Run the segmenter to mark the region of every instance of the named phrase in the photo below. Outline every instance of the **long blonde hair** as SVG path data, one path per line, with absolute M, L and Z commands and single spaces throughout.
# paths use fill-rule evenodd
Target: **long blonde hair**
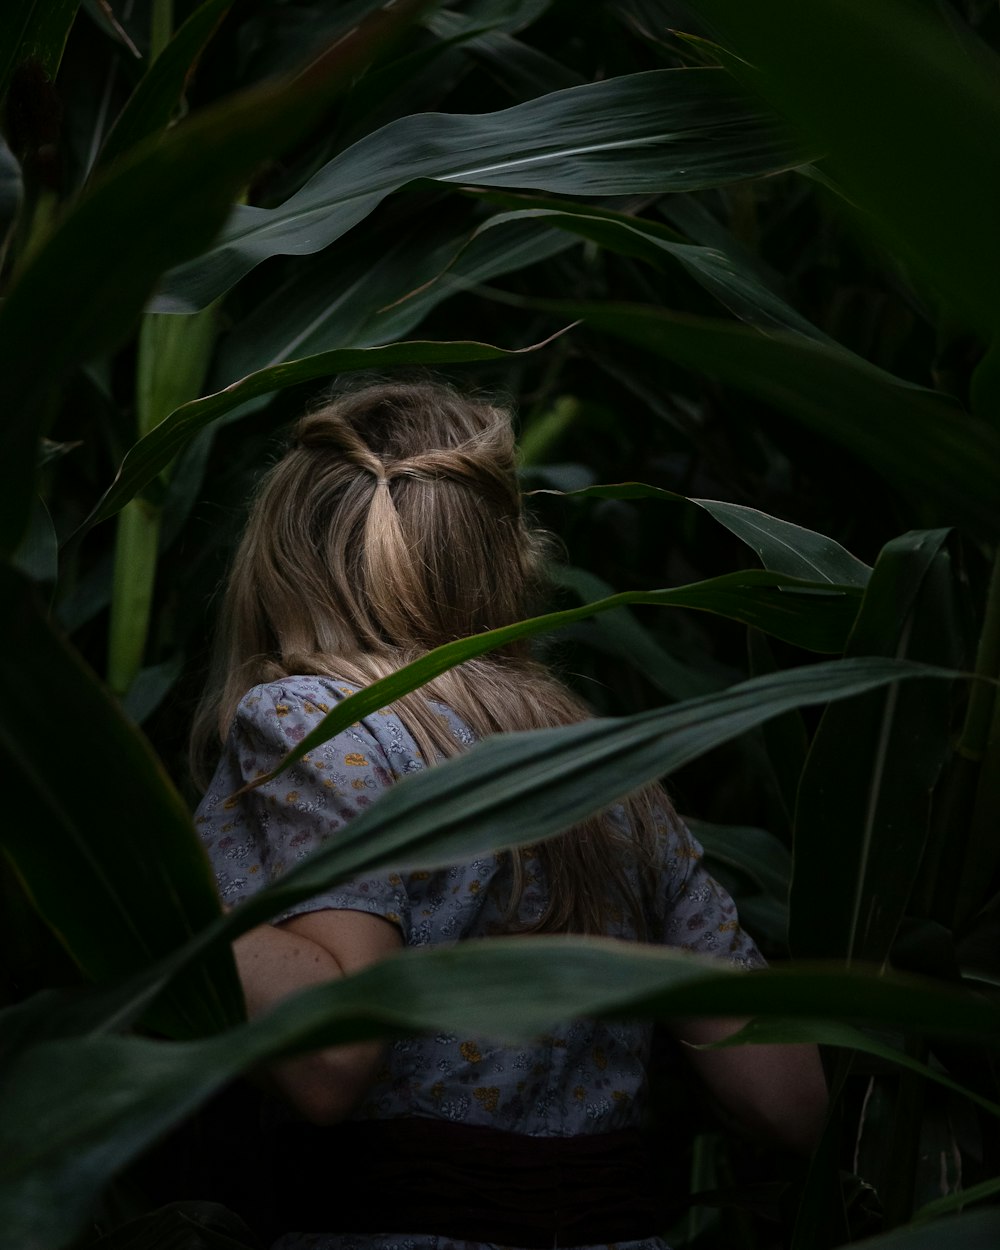
M 212 678 L 198 710 L 192 735 L 192 762 L 202 779 L 243 695 L 254 685 L 296 674 L 318 674 L 367 685 L 443 643 L 517 621 L 529 615 L 541 589 L 545 540 L 526 523 L 516 475 L 516 452 L 509 413 L 436 383 L 379 383 L 343 395 L 298 422 L 294 444 L 261 483 L 234 560 L 223 600 Z M 601 813 L 534 849 L 546 874 L 550 902 L 532 931 L 605 933 L 626 908 L 639 934 L 646 933 L 645 906 L 634 885 L 643 896 L 653 867 L 656 821 L 671 818 L 669 803 L 657 786 L 624 798 L 625 828 Z M 448 671 L 392 705 L 428 762 L 456 754 L 461 748 L 427 698 L 446 703 L 477 736 L 575 723 L 588 717 L 587 707 L 531 656 L 528 643 L 521 640 Z M 524 852 L 512 855 L 513 884 L 507 919 L 513 925 L 524 882 Z

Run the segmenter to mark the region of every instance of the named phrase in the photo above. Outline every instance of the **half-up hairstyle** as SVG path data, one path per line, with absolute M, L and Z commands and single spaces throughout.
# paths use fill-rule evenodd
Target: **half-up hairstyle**
M 368 685 L 441 644 L 515 622 L 533 613 L 540 595 L 545 542 L 526 522 L 516 475 L 516 454 L 509 413 L 433 382 L 376 384 L 343 395 L 298 422 L 293 445 L 261 482 L 225 590 L 211 681 L 197 713 L 192 738 L 193 770 L 202 782 L 247 689 L 292 675 L 317 674 Z M 626 910 L 640 935 L 646 932 L 645 907 L 631 882 L 653 872 L 656 822 L 671 819 L 669 803 L 657 786 L 623 799 L 629 833 L 602 813 L 534 849 L 546 874 L 551 901 L 532 931 L 602 933 Z M 536 661 L 523 639 L 448 671 L 392 705 L 429 763 L 462 749 L 427 699 L 448 704 L 477 736 L 575 723 L 589 716 L 584 705 Z M 512 854 L 513 884 L 508 916 L 512 926 L 523 888 L 525 852 Z

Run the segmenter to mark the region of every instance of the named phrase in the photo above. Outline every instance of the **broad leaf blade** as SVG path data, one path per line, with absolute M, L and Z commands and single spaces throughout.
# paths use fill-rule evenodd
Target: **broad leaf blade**
M 575 1016 L 661 1019 L 689 1015 L 841 1016 L 871 1022 L 906 1021 L 909 1025 L 972 1035 L 995 1046 L 1000 1035 L 1000 1007 L 984 1000 L 906 978 L 807 967 L 742 975 L 669 950 L 597 939 L 501 938 L 391 957 L 356 976 L 306 991 L 250 1024 L 213 1039 L 192 1043 L 161 1043 L 135 1038 L 105 1037 L 39 1045 L 22 1054 L 6 1071 L 5 1114 L 1 1127 L 0 1247 L 11 1250 L 29 1244 L 47 1250 L 63 1245 L 85 1219 L 94 1196 L 118 1168 L 242 1070 L 268 1059 L 387 1032 L 450 1031 L 527 1039 L 558 1022 Z
M 744 95 L 718 70 L 657 70 L 574 87 L 488 115 L 419 114 L 396 120 L 337 156 L 279 208 L 237 207 L 219 242 L 210 252 L 170 272 L 153 307 L 158 311 L 189 312 L 206 305 L 269 256 L 312 254 L 327 246 L 368 215 L 385 197 L 416 179 L 426 178 L 447 184 L 532 188 L 572 195 L 634 194 L 706 187 L 787 168 L 800 160 L 778 131 L 746 110 Z
M 214 374 L 215 390 L 266 367 L 335 349 L 372 347 L 404 338 L 433 309 L 456 292 L 525 267 L 572 247 L 574 241 L 561 233 L 515 223 L 466 242 L 466 233 L 430 233 L 423 219 L 418 230 L 402 238 L 387 238 L 384 233 L 347 242 L 295 267 L 289 278 L 256 304 L 248 317 L 235 326 L 222 346 Z
M 33 604 L 30 586 L 6 568 L 0 572 L 6 610 L 0 622 L 0 739 L 10 776 L 8 813 L 0 838 L 3 849 L 24 882 L 39 911 L 86 973 L 95 980 L 122 977 L 180 946 L 220 914 L 212 877 L 185 807 L 149 747 L 72 650 L 56 637 Z M 192 971 L 164 1007 L 157 1024 L 177 1034 L 192 1035 L 234 1022 L 243 1012 L 229 953 L 220 948 L 203 968 Z
M 263 159 L 281 150 L 304 130 L 370 52 L 372 33 L 364 24 L 300 78 L 254 89 L 224 101 L 164 135 L 145 142 L 92 183 L 23 267 L 0 309 L 0 411 L 7 419 L 5 455 L 0 480 L 0 551 L 8 554 L 17 544 L 26 525 L 34 479 L 38 435 L 44 433 L 46 398 L 72 367 L 120 340 L 134 323 L 161 272 L 206 248 L 224 222 L 230 205 Z M 388 18 L 375 14 L 379 33 L 387 22 L 403 25 L 427 0 L 398 0 Z
M 1000 201 L 1000 162 L 994 138 L 1000 131 L 1000 61 L 990 49 L 933 5 L 916 5 L 905 0 L 820 0 L 810 5 L 808 22 L 795 0 L 773 0 L 750 7 L 736 0 L 691 0 L 691 7 L 712 23 L 721 42 L 744 59 L 743 74 L 802 132 L 828 154 L 828 170 L 865 214 L 865 220 L 988 339 L 1000 324 L 994 277 L 1000 266 L 1000 246 L 995 207 Z

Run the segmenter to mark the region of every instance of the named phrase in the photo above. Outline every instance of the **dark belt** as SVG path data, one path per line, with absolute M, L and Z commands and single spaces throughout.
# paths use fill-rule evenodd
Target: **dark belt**
M 636 1130 L 562 1138 L 529 1136 L 428 1118 L 416 1117 L 383 1121 L 356 1121 L 330 1128 L 291 1124 L 274 1127 L 274 1174 L 281 1230 L 305 1233 L 409 1233 L 532 1248 L 581 1246 L 643 1239 L 657 1234 L 657 1217 L 646 1154 Z

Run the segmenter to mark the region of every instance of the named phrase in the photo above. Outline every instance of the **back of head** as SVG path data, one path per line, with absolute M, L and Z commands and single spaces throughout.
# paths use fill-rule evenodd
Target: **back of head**
M 537 543 L 524 524 L 515 472 L 515 447 L 508 413 L 435 384 L 384 384 L 346 394 L 298 423 L 295 444 L 268 477 L 256 501 L 237 560 L 232 584 L 243 601 L 240 616 L 259 621 L 265 632 L 254 643 L 287 666 L 315 654 L 407 656 L 520 618 L 538 567 Z

